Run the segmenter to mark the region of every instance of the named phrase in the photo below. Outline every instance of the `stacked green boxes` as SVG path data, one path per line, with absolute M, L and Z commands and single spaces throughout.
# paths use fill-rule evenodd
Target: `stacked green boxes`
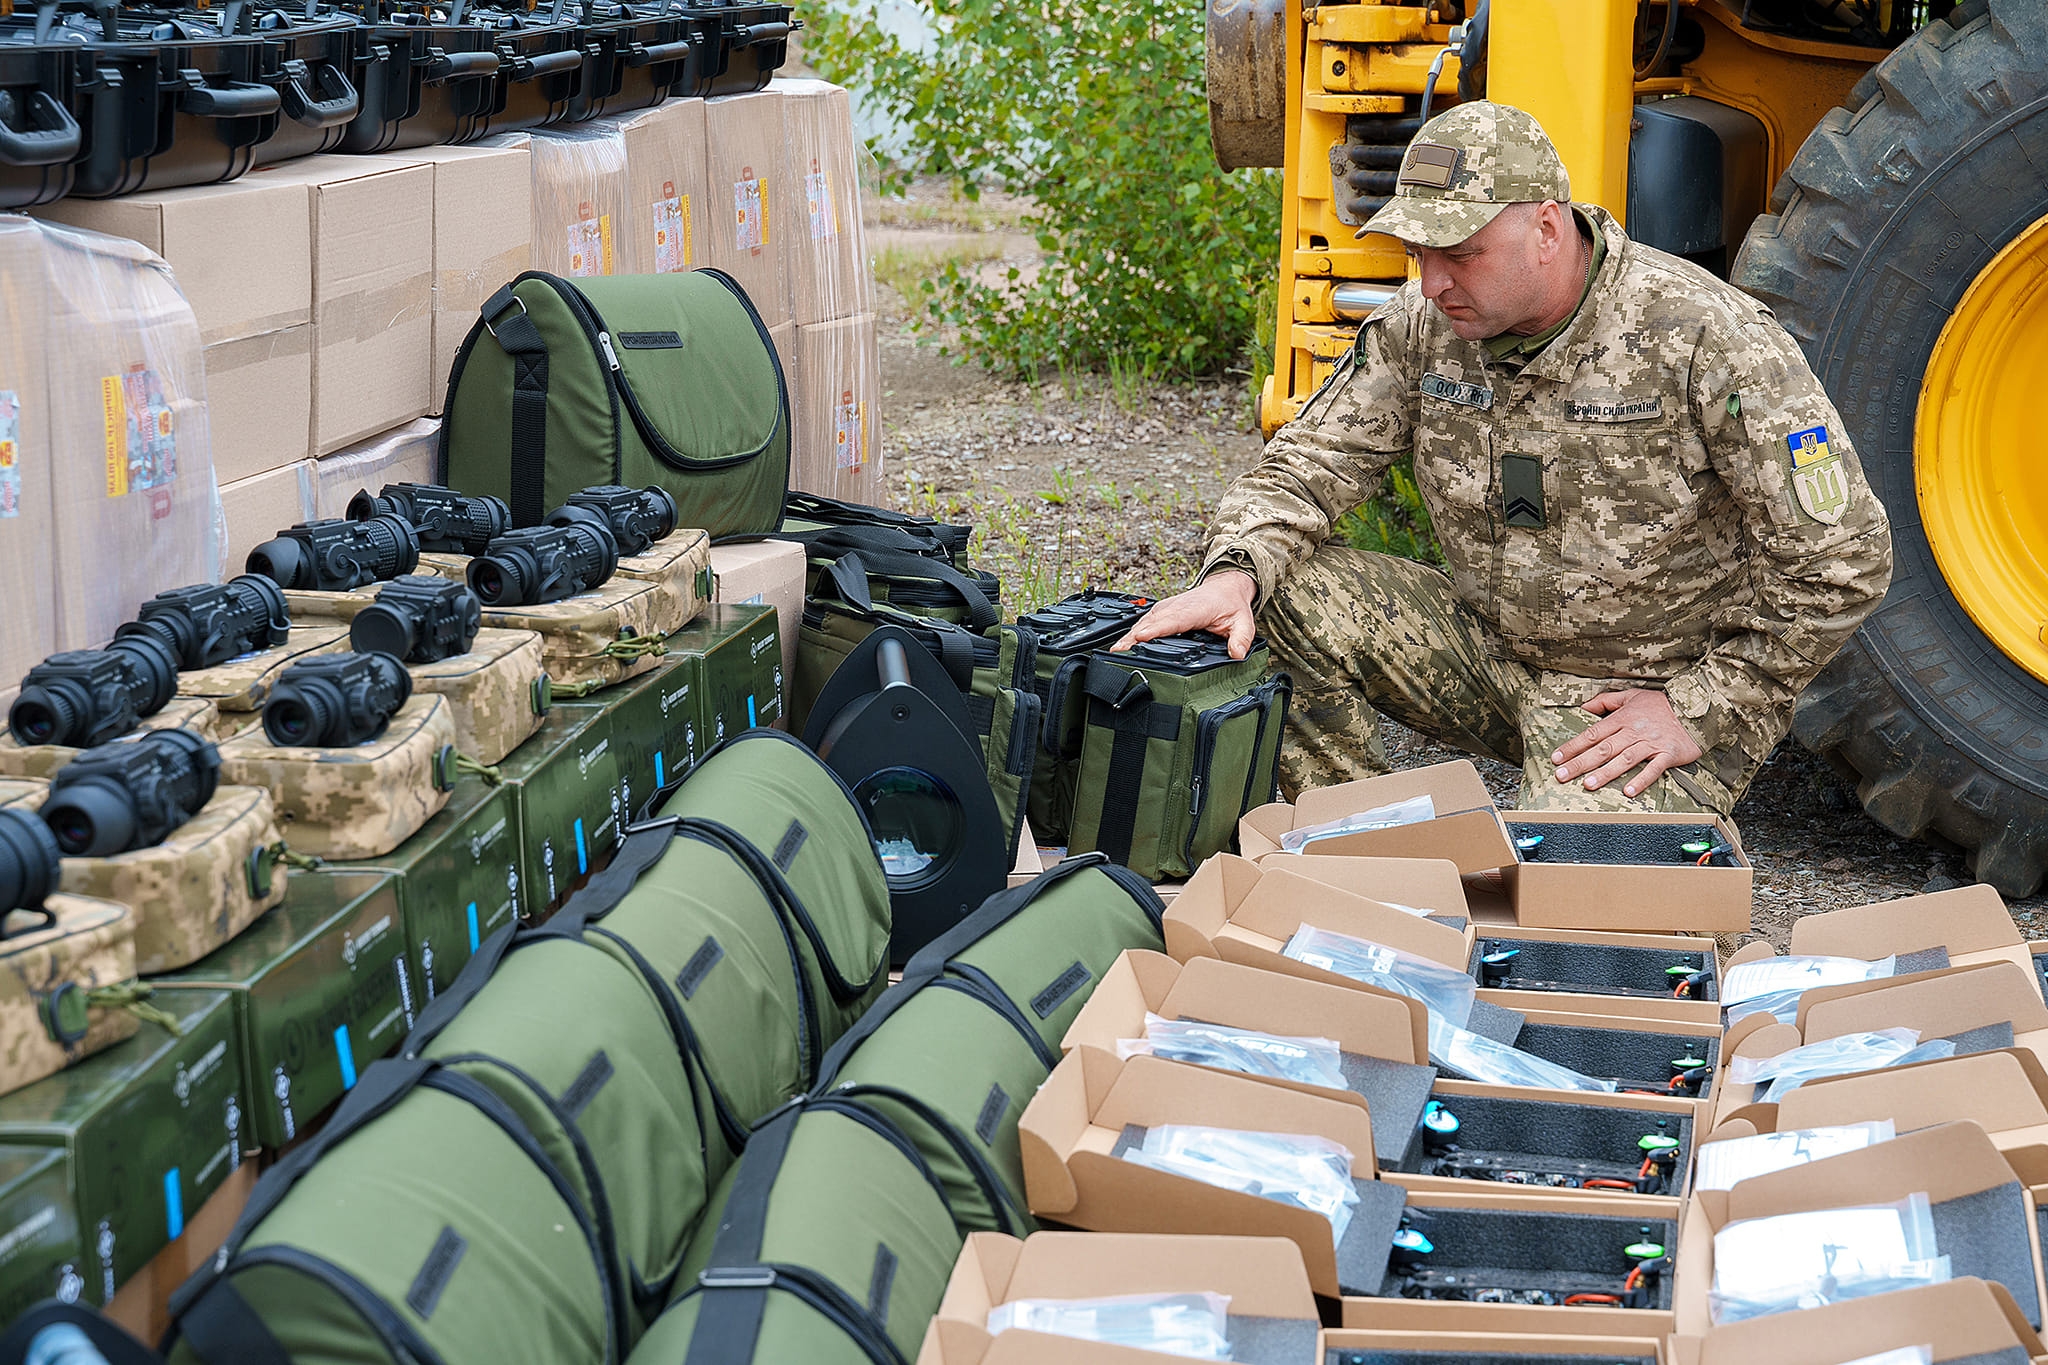
M 222 991 L 161 992 L 157 1001 L 177 1019 L 178 1035 L 146 1022 L 134 1037 L 42 1081 L 0 1098 L 0 1243 L 0 1313 L 10 1317 L 37 1299 L 54 1295 L 104 1305 L 120 1285 L 183 1231 L 185 1220 L 241 1165 L 247 1134 L 247 1099 L 233 999 Z M 17 1193 L 51 1201 L 48 1213 L 14 1207 Z
M 557 704 L 539 731 L 497 767 L 503 784 L 510 791 L 518 830 L 518 897 L 521 918 L 534 919 L 558 906 L 588 874 L 600 868 L 618 846 L 624 824 L 618 740 L 612 736 L 605 703 Z
M 784 717 L 781 655 L 773 606 L 713 604 L 699 619 L 668 637 L 670 655 L 696 661 L 700 720 L 699 743 L 692 759 L 745 728 L 776 725 Z M 670 781 L 682 774 L 680 769 L 668 775 Z
M 228 991 L 234 996 L 251 1126 L 257 1144 L 269 1149 L 283 1148 L 354 1085 L 359 1070 L 394 1049 L 409 1027 L 401 974 L 407 949 L 396 878 L 378 872 L 328 875 L 292 875 L 285 900 L 230 943 L 194 965 L 151 979 L 161 1001 L 180 991 Z
M 349 862 L 328 862 L 313 876 L 368 871 L 389 873 L 396 879 L 408 953 L 401 963 L 400 985 L 407 1023 L 453 981 L 482 939 L 515 917 L 521 878 L 518 817 L 514 788 L 489 785 L 482 777 L 467 776 L 458 780 L 447 805 L 399 848 L 381 857 Z

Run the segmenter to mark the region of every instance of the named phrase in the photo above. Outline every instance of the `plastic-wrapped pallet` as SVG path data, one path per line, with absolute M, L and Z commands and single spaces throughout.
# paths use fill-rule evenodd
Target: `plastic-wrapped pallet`
M 40 328 L 32 324 L 47 314 L 44 254 L 39 229 L 27 219 L 0 215 L 0 319 L 12 319 L 12 325 L 0 325 L 0 579 L 8 583 L 9 607 L 0 613 L 0 688 L 13 688 L 35 663 L 58 647 L 51 547 L 52 475 L 49 410 L 46 400 L 46 348 Z
M 707 153 L 705 108 L 702 99 L 672 100 L 663 105 L 614 120 L 625 141 L 631 205 L 627 228 L 621 235 L 621 253 L 628 273 L 677 273 L 705 264 L 704 230 L 711 205 L 707 193 Z
M 454 355 L 473 325 L 483 302 L 532 265 L 532 175 L 529 133 L 498 134 L 473 144 L 418 150 L 407 154 L 434 166 L 433 370 L 430 376 L 431 416 L 440 414 Z
M 802 200 L 792 203 L 783 236 L 792 313 L 800 327 L 873 312 L 873 292 L 862 218 L 858 147 L 852 124 L 849 96 L 844 89 L 819 79 L 778 80 L 773 87 L 782 93 L 785 130 L 785 182 Z
M 597 122 L 534 133 L 530 145 L 532 164 L 532 268 L 562 276 L 578 277 L 632 273 L 619 257 L 618 236 L 630 213 L 625 140 L 615 125 Z
M 290 526 L 316 518 L 316 462 L 304 460 L 278 469 L 222 485 L 220 491 L 222 541 L 221 552 L 229 574 L 240 572 L 251 549 L 272 539 Z
M 40 343 L 47 353 L 50 446 L 71 456 L 57 465 L 53 482 L 58 644 L 68 649 L 102 646 L 144 600 L 165 589 L 220 578 L 218 508 L 205 403 L 201 331 L 163 260 L 135 242 L 43 223 L 47 292 Z
M 786 182 L 783 101 L 778 85 L 762 91 L 705 100 L 708 194 L 718 210 L 704 214 L 708 229 L 704 264 L 724 271 L 739 282 L 770 330 L 793 320 L 780 235 L 802 210 L 801 190 L 793 194 Z
M 366 489 L 374 495 L 387 485 L 401 482 L 434 483 L 435 458 L 441 424 L 437 418 L 422 418 L 319 460 L 314 469 L 314 516 L 322 518 L 344 518 L 349 501 L 358 490 Z
M 793 434 L 791 484 L 802 491 L 873 505 L 884 501 L 879 401 L 880 375 L 878 336 L 874 314 L 796 327 L 795 363 L 789 373 Z

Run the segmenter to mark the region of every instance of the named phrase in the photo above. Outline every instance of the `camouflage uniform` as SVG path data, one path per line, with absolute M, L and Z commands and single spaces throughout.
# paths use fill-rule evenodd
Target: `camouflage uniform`
M 1363 324 L 1352 352 L 1221 502 L 1202 570 L 1237 567 L 1257 578 L 1260 624 L 1296 685 L 1282 785 L 1293 791 L 1387 771 L 1373 711 L 1462 747 L 1524 767 L 1522 806 L 1727 811 L 1788 726 L 1795 697 L 1883 596 L 1892 564 L 1888 526 L 1830 401 L 1793 341 L 1760 304 L 1685 262 L 1631 242 L 1605 210 L 1574 204 L 1580 224 L 1605 240 L 1579 309 L 1544 346 L 1463 341 L 1412 280 Z M 1504 106 L 1477 103 L 1434 119 L 1411 149 L 1398 196 L 1370 226 L 1430 245 L 1456 244 L 1491 220 L 1522 185 L 1568 192 L 1561 163 L 1531 118 Z M 1555 782 L 1550 753 L 1598 719 L 1579 705 L 1603 690 L 1661 688 L 1705 755 L 1629 800 L 1616 779 L 1597 792 Z M 1392 462 L 1409 453 L 1450 572 L 1328 543 L 1335 519 L 1368 496 Z

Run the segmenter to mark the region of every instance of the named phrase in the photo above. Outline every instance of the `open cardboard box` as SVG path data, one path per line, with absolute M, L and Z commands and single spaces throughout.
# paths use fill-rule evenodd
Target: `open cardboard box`
M 1229 1296 L 1227 1329 L 1234 1359 L 1247 1365 L 1317 1365 L 1320 1319 L 1298 1248 L 1280 1238 L 1041 1232 L 1023 1241 L 1000 1233 L 980 1232 L 969 1235 L 917 1358 L 917 1365 L 1133 1365 L 1170 1359 L 1163 1354 L 1014 1329 L 991 1337 L 985 1327 L 990 1310 L 1012 1300 L 1089 1298 L 1152 1293 L 1213 1292 Z
M 1924 1192 L 1932 1206 L 1939 1253 L 1949 1256 L 1955 1277 L 1977 1276 L 2003 1284 L 2011 1293 L 2022 1318 L 2038 1333 L 2044 1299 L 2034 1197 L 1980 1125 L 1960 1121 L 1922 1130 L 1871 1147 L 1742 1181 L 1729 1191 L 1697 1191 L 1688 1203 L 1678 1251 L 1676 1299 L 1679 1332 L 1698 1337 L 1713 1327 L 1708 1299 L 1714 1280 L 1714 1236 L 1735 1222 L 1801 1212 L 1883 1204 Z
M 1676 1019 L 1718 1024 L 1721 1016 L 1712 982 L 1719 982 L 1720 964 L 1714 939 L 1676 935 L 1633 934 L 1610 930 L 1522 928 L 1496 929 L 1489 927 L 1476 933 L 1468 970 L 1477 975 L 1480 957 L 1498 947 L 1521 947 L 1517 967 L 1536 979 L 1558 979 L 1561 985 L 1581 988 L 1538 991 L 1508 987 L 1487 987 L 1482 975 L 1480 998 L 1509 1009 L 1533 1008 L 1663 1021 Z M 1628 976 L 1639 962 L 1641 981 L 1665 992 L 1659 995 L 1613 995 L 1594 984 L 1550 976 L 1551 963 L 1544 961 L 1547 945 L 1583 946 L 1585 953 L 1567 952 L 1556 965 L 1563 970 L 1585 970 L 1591 976 L 1608 969 L 1615 976 Z M 1698 964 L 1713 973 L 1705 994 L 1698 998 L 1676 998 L 1665 986 L 1663 967 L 1679 963 Z
M 1935 1363 L 1969 1360 L 1978 1365 L 2024 1365 L 2041 1345 L 2004 1285 L 1967 1277 L 1793 1313 L 1775 1315 L 1717 1328 L 1704 1336 L 1679 1335 L 1669 1342 L 1671 1365 L 1838 1365 L 1903 1346 L 1928 1345 Z
M 1682 863 L 1513 861 L 1502 873 L 1517 924 L 1526 927 L 1731 933 L 1750 929 L 1753 875 L 1732 822 L 1713 815 L 1634 812 L 1506 811 L 1499 818 L 1511 826 L 1711 826 L 1732 849 L 1733 866 L 1696 866 Z
M 1317 841 L 1308 846 L 1315 855 L 1439 858 L 1453 862 L 1461 874 L 1492 870 L 1514 862 L 1513 850 L 1490 795 L 1472 761 L 1459 760 L 1303 792 L 1294 804 L 1275 803 L 1259 807 L 1240 818 L 1239 851 L 1249 859 L 1281 850 L 1281 836 L 1294 829 L 1326 823 L 1349 815 L 1423 796 L 1430 796 L 1437 814 L 1433 820 Z
M 1514 1329 L 1460 1326 L 1455 1315 L 1461 1304 L 1431 1305 L 1447 1310 L 1445 1325 L 1413 1329 L 1330 1329 L 1323 1332 L 1323 1365 L 1489 1365 L 1496 1360 L 1540 1356 L 1546 1363 L 1557 1358 L 1586 1357 L 1589 1365 L 1663 1365 L 1663 1343 L 1648 1333 L 1634 1337 L 1551 1334 L 1540 1322 Z M 1535 1309 L 1538 1314 L 1569 1310 Z
M 1550 1149 L 1561 1139 L 1567 1148 L 1589 1128 L 1603 1131 L 1613 1122 L 1588 1111 L 1623 1109 L 1641 1117 L 1629 1140 L 1663 1123 L 1689 1145 L 1676 1173 L 1680 1189 L 1703 1108 L 1693 1101 L 1628 1094 L 1586 1094 L 1439 1080 L 1427 1061 L 1426 1010 L 1420 1002 L 1362 986 L 1340 986 L 1279 975 L 1212 958 L 1198 958 L 1182 965 L 1160 954 L 1133 949 L 1111 966 L 1062 1041 L 1066 1051 L 1093 1050 L 1114 1066 L 1119 1039 L 1142 1037 L 1146 1013 L 1294 1036 L 1329 1037 L 1342 1050 L 1348 1089 L 1260 1077 L 1259 1082 L 1364 1106 L 1370 1116 L 1378 1161 L 1384 1169 L 1413 1168 L 1421 1158 L 1414 1142 L 1422 1109 L 1432 1096 L 1452 1107 L 1478 1132 L 1520 1133 L 1522 1143 Z M 1407 1181 L 1412 1187 L 1489 1188 L 1468 1179 L 1418 1175 Z M 1529 1187 L 1497 1185 L 1510 1192 Z
M 1470 917 L 1464 884 L 1454 863 L 1440 858 L 1382 857 L 1332 855 L 1305 857 L 1276 850 L 1257 859 L 1257 865 L 1288 870 L 1308 878 L 1381 902 L 1423 910 L 1432 919 L 1464 920 Z
M 1948 963 L 1930 965 L 1966 966 L 2005 960 L 2031 975 L 2034 961 L 2021 933 L 1997 891 L 1988 885 L 1976 884 L 1930 894 L 1913 896 L 1803 917 L 1793 924 L 1789 951 L 1795 955 L 1827 955 L 1874 959 L 1896 954 L 1904 959 L 1938 949 L 1946 952 Z

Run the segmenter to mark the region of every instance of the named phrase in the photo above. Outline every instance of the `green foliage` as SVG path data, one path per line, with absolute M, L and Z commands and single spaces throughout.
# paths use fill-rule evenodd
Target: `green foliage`
M 1414 480 L 1411 463 L 1406 458 L 1389 470 L 1381 491 L 1338 521 L 1336 532 L 1357 549 L 1381 552 L 1442 567 L 1445 561 L 1433 533 L 1431 518 Z
M 1269 171 L 1224 173 L 1214 163 L 1207 134 L 1203 68 L 1203 9 L 1198 0 L 935 0 L 833 0 L 807 12 L 806 57 L 825 76 L 862 91 L 877 110 L 904 128 L 921 161 L 891 169 L 897 183 L 912 170 L 951 176 L 970 199 L 995 181 L 1033 200 L 1024 224 L 1046 255 L 1040 268 L 993 273 L 955 261 L 921 286 L 927 305 L 926 330 L 955 324 L 967 356 L 991 368 L 1034 379 L 1046 367 L 1107 369 L 1165 378 L 1217 373 L 1237 361 L 1254 325 L 1259 294 L 1270 291 L 1278 229 L 1278 175 Z M 934 36 L 928 44 L 902 38 L 904 9 L 914 10 Z

